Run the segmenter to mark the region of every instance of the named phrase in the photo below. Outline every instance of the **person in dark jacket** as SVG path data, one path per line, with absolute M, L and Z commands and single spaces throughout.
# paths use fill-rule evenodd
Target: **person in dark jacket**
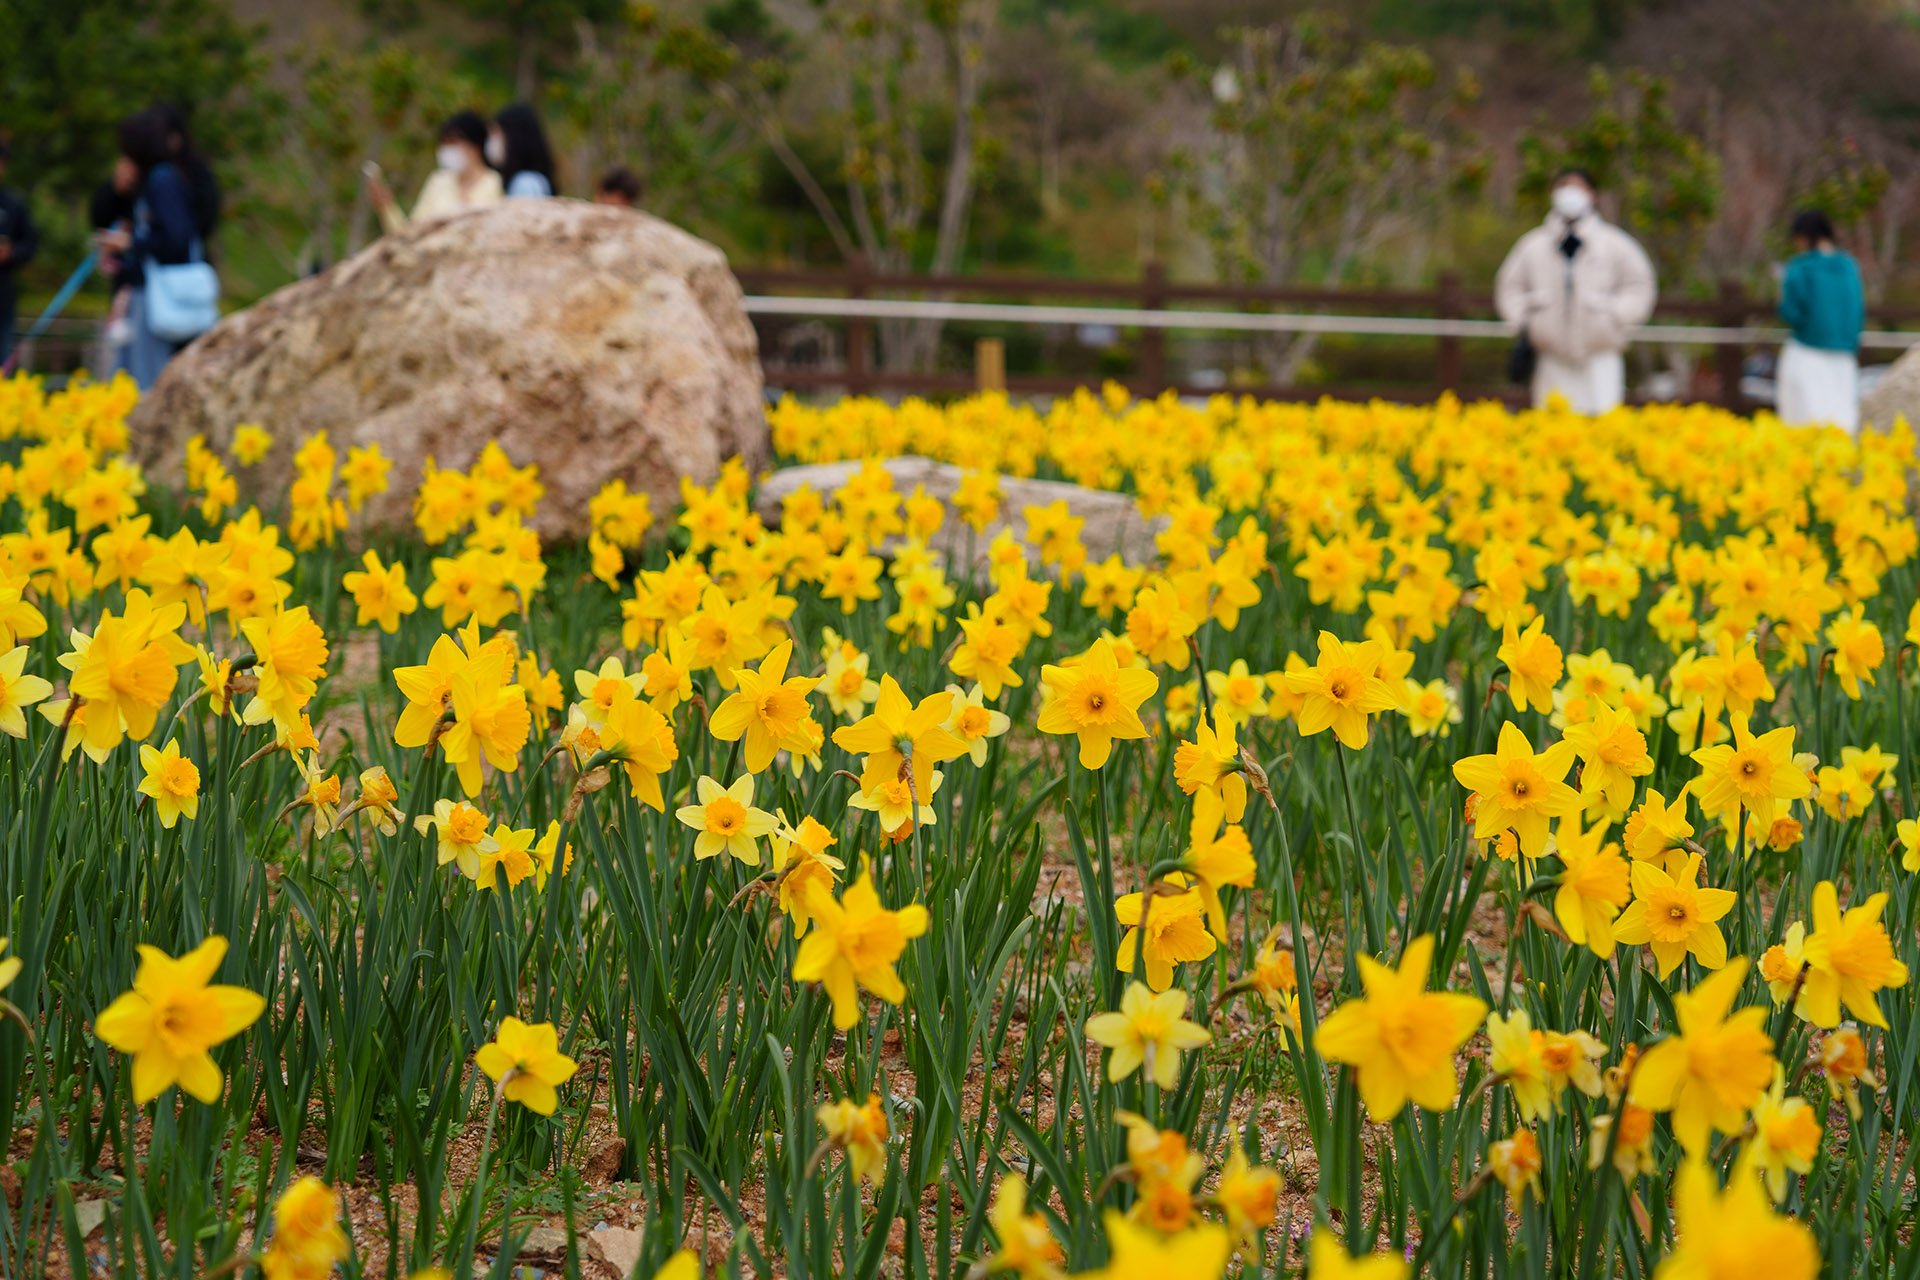
M 103 249 L 120 255 L 119 280 L 132 289 L 127 318 L 132 333 L 122 355 L 123 366 L 145 391 L 180 347 L 154 334 L 146 322 L 144 292 L 146 270 L 154 264 L 178 265 L 189 261 L 202 250 L 191 185 L 185 171 L 175 161 L 165 114 L 151 108 L 122 120 L 118 130 L 121 153 L 137 174 L 134 222 L 130 230 L 112 229 L 98 235 Z
M 20 193 L 3 185 L 10 157 L 6 141 L 0 138 L 0 362 L 4 362 L 11 352 L 14 339 L 16 300 L 16 273 L 33 259 L 38 249 L 38 236 L 27 201 Z
M 1857 262 L 1836 246 L 1834 226 L 1824 213 L 1810 209 L 1795 216 L 1789 233 L 1797 252 L 1787 263 L 1782 278 L 1780 313 L 1793 334 L 1781 351 L 1776 378 L 1776 410 L 1783 423 L 1796 426 L 1833 425 L 1857 435 L 1859 418 L 1857 350 L 1864 321 L 1864 292 Z

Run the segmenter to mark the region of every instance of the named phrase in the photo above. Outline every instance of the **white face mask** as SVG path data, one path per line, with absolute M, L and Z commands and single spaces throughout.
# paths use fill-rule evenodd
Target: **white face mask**
M 1576 220 L 1590 212 L 1593 206 L 1592 195 L 1585 187 L 1576 183 L 1568 183 L 1555 188 L 1552 193 L 1552 205 L 1555 211 L 1568 220 Z
M 484 149 L 485 159 L 496 168 L 504 166 L 507 158 L 505 139 L 500 135 L 496 133 L 488 136 Z
M 463 172 L 469 163 L 466 149 L 456 144 L 442 144 L 436 150 L 436 161 L 438 168 L 456 174 Z

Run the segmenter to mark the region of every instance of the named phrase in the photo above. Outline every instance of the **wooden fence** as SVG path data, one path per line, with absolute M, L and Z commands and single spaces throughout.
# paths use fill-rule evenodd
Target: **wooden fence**
M 1169 376 L 1165 333 L 1185 304 L 1211 303 L 1215 309 L 1195 318 L 1196 330 L 1229 307 L 1253 317 L 1281 308 L 1332 317 L 1349 314 L 1357 323 L 1384 314 L 1432 318 L 1433 376 L 1429 383 L 1402 383 L 1388 390 L 1373 386 L 1234 386 L 1223 389 L 1273 398 L 1372 397 L 1427 400 L 1446 390 L 1466 398 L 1513 398 L 1520 390 L 1509 385 L 1468 387 L 1463 381 L 1463 331 L 1488 337 L 1494 312 L 1491 293 L 1466 291 L 1457 272 L 1443 272 L 1432 290 L 1352 290 L 1171 282 L 1159 263 L 1149 263 L 1136 280 L 1093 280 L 1002 274 L 957 276 L 875 275 L 858 264 L 843 270 L 745 268 L 737 272 L 752 309 L 768 310 L 795 295 L 863 300 L 876 298 L 1069 300 L 1169 314 L 1153 327 L 1140 327 L 1134 371 L 1125 381 L 1139 395 L 1169 389 L 1202 396 L 1222 387 L 1181 382 Z M 1663 298 L 1655 317 L 1668 322 L 1648 331 L 1649 340 L 1713 347 L 1708 397 L 1735 409 L 1746 407 L 1739 386 L 1748 349 L 1778 336 L 1750 327 L 1756 319 L 1772 321 L 1774 299 L 1753 294 L 1737 281 L 1723 281 L 1712 300 Z M 790 366 L 763 349 L 769 387 L 796 389 L 835 388 L 854 394 L 893 392 L 932 394 L 965 392 L 980 384 L 978 374 L 887 369 L 875 361 L 872 317 L 853 315 L 844 319 L 844 357 L 830 366 Z M 1086 377 L 1052 374 L 1003 374 L 1007 390 L 1059 394 L 1086 383 Z M 1888 331 L 1920 320 L 1920 307 L 1875 307 L 1869 311 L 1869 329 Z M 1867 345 L 1903 347 L 1920 335 L 1870 332 Z M 995 365 L 999 353 L 989 350 L 984 364 Z M 762 325 L 779 323 L 763 314 Z
M 1464 342 L 1499 338 L 1490 293 L 1466 291 L 1457 272 L 1442 272 L 1435 288 L 1418 290 L 1353 290 L 1172 282 L 1158 263 L 1149 262 L 1136 280 L 1097 280 L 1005 274 L 953 276 L 872 274 L 860 264 L 837 270 L 744 268 L 736 272 L 763 332 L 762 357 L 769 388 L 800 390 L 832 388 L 850 393 L 960 394 L 988 384 L 1023 393 L 1064 393 L 1089 382 L 1087 374 L 1006 373 L 998 340 L 982 341 L 973 372 L 889 369 L 875 360 L 874 315 L 836 315 L 832 298 L 875 309 L 909 309 L 887 299 L 920 299 L 925 310 L 966 298 L 1030 304 L 1037 300 L 1077 303 L 1075 308 L 948 306 L 948 310 L 988 313 L 999 323 L 1059 323 L 1048 316 L 1089 314 L 1138 332 L 1131 373 L 1120 379 L 1139 395 L 1170 389 L 1199 396 L 1224 389 L 1278 399 L 1334 397 L 1428 400 L 1446 390 L 1466 398 L 1514 399 L 1520 390 L 1507 384 L 1470 386 L 1464 380 Z M 1394 331 L 1390 317 L 1408 317 L 1400 331 L 1433 332 L 1432 381 L 1373 385 L 1203 385 L 1169 376 L 1167 329 L 1263 328 L 1279 309 L 1303 313 L 1292 319 L 1325 330 L 1361 333 Z M 1710 374 L 1686 393 L 1744 409 L 1740 385 L 1747 350 L 1778 339 L 1778 334 L 1748 327 L 1775 314 L 1773 299 L 1751 293 L 1739 281 L 1724 281 L 1713 299 L 1664 298 L 1655 317 L 1668 322 L 1645 331 L 1645 340 L 1712 347 Z M 790 362 L 765 338 L 795 318 L 781 309 L 810 302 L 821 317 L 838 323 L 843 355 Z M 62 318 L 29 352 L 23 368 L 61 373 L 81 365 L 98 329 L 96 320 Z M 1904 347 L 1920 337 L 1899 327 L 1920 322 L 1920 306 L 1871 306 L 1867 346 Z M 1140 312 L 1156 313 L 1153 324 L 1126 323 Z

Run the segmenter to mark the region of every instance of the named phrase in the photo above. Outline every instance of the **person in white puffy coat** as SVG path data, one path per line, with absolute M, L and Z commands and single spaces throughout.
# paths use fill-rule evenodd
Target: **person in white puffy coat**
M 1536 356 L 1531 388 L 1536 408 L 1558 392 L 1575 412 L 1597 416 L 1619 406 L 1625 395 L 1624 353 L 1631 331 L 1649 319 L 1657 296 L 1656 275 L 1647 254 L 1629 234 L 1604 220 L 1594 206 L 1595 182 L 1583 169 L 1564 170 L 1552 187 L 1552 209 L 1543 224 L 1520 237 L 1495 276 L 1495 302 L 1500 318 L 1522 329 Z

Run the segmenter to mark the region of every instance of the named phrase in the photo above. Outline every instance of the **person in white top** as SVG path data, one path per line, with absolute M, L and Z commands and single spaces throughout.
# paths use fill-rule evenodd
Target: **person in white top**
M 1552 208 L 1543 224 L 1522 235 L 1500 268 L 1495 281 L 1495 306 L 1502 319 L 1517 326 L 1536 357 L 1530 385 L 1535 406 L 1542 406 L 1558 392 L 1575 412 L 1598 416 L 1623 402 L 1625 389 L 1623 354 L 1632 329 L 1646 322 L 1656 302 L 1656 276 L 1648 256 L 1629 234 L 1605 221 L 1595 209 L 1596 182 L 1585 170 L 1570 168 L 1557 175 L 1551 193 Z
M 389 231 L 398 231 L 410 222 L 434 219 L 499 203 L 504 193 L 500 175 L 486 163 L 484 152 L 488 136 L 487 124 L 477 113 L 461 110 L 441 126 L 435 169 L 424 184 L 410 214 L 400 209 L 376 166 L 368 166 L 367 183 L 369 197 Z
M 531 107 L 522 102 L 504 107 L 495 117 L 489 129 L 485 145 L 485 159 L 504 177 L 506 197 L 552 197 L 555 193 L 553 158 L 538 117 Z

